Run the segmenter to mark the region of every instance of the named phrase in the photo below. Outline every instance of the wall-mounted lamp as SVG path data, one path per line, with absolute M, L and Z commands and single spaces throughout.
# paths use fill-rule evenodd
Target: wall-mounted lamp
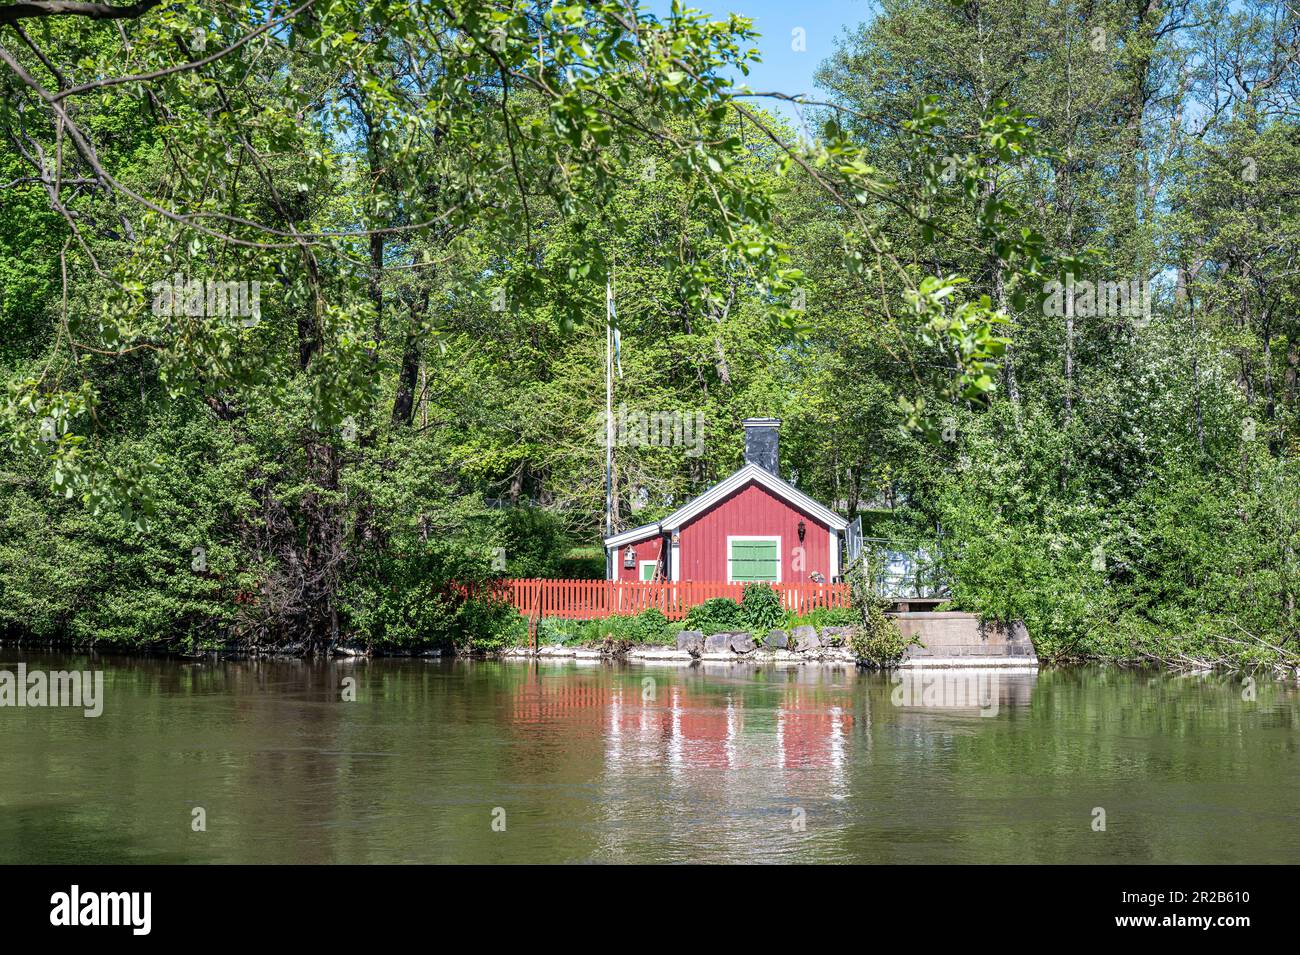
M 624 569 L 634 569 L 636 565 L 636 553 L 634 548 L 628 548 L 625 555 L 624 564 Z
M 806 526 L 804 520 L 799 521 L 797 531 L 799 540 L 801 544 L 804 542 L 806 534 Z
M 671 536 L 671 543 L 675 545 L 680 543 L 680 536 L 678 532 L 673 532 Z

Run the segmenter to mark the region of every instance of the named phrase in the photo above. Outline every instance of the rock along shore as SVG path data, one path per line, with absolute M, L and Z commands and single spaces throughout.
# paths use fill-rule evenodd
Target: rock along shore
M 760 641 L 749 631 L 722 632 L 706 636 L 701 631 L 682 631 L 677 635 L 676 646 L 633 646 L 624 652 L 559 645 L 543 646 L 534 651 L 523 646 L 503 651 L 502 657 L 553 658 L 596 661 L 618 657 L 639 661 L 692 663 L 697 662 L 745 662 L 796 665 L 813 663 L 857 666 L 858 659 L 848 644 L 851 627 L 824 627 L 820 634 L 811 626 L 800 626 L 791 631 L 773 630 Z
M 612 658 L 661 663 L 744 663 L 784 665 L 818 664 L 839 666 L 876 665 L 869 661 L 858 659 L 851 646 L 852 627 L 825 627 L 820 630 L 803 624 L 790 631 L 773 630 L 760 640 L 750 631 L 734 631 L 705 635 L 698 631 L 681 631 L 674 646 L 638 646 L 622 649 L 575 648 L 562 645 L 542 646 L 536 651 L 522 646 L 505 651 L 502 657 L 555 658 L 597 662 Z M 918 640 L 895 665 L 901 667 L 953 668 L 959 667 L 1037 668 L 1038 661 L 1024 624 L 1018 621 L 1013 626 L 985 625 L 972 613 L 942 613 L 895 614 L 903 633 Z

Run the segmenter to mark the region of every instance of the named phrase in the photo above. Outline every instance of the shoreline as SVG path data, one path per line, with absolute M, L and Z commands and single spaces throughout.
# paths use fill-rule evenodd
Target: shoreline
M 1041 662 L 1033 656 L 916 657 L 882 665 L 858 658 L 849 648 L 832 647 L 802 652 L 760 648 L 744 653 L 728 651 L 694 653 L 669 647 L 633 647 L 621 653 L 591 648 L 557 646 L 533 649 L 525 647 L 511 648 L 497 655 L 501 659 L 532 661 L 611 662 L 688 665 L 701 664 L 744 664 L 762 666 L 823 666 L 874 669 L 966 668 L 1037 669 Z
M 191 653 L 165 648 L 130 648 L 51 641 L 0 640 L 0 661 L 5 651 L 92 656 L 140 660 L 223 661 L 266 661 L 367 662 L 384 659 L 465 662 L 617 662 L 687 666 L 694 664 L 725 665 L 858 667 L 864 669 L 922 669 L 994 668 L 1008 670 L 1037 670 L 1097 666 L 1189 675 L 1209 673 L 1260 673 L 1300 682 L 1300 669 L 1286 673 L 1269 664 L 1227 666 L 1175 667 L 1144 657 L 948 657 L 915 658 L 882 667 L 852 659 L 847 650 L 816 656 L 784 652 L 705 653 L 695 656 L 670 646 L 634 646 L 620 652 L 593 647 L 542 646 L 536 650 L 520 646 L 485 652 L 463 653 L 437 648 L 406 651 L 343 649 L 307 654 L 284 651 L 259 651 L 219 649 Z

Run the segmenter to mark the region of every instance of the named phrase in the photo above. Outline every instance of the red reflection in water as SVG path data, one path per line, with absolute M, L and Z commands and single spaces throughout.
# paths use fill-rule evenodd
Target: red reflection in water
M 842 747 L 853 725 L 853 717 L 847 707 L 836 705 L 821 692 L 800 688 L 789 689 L 780 708 L 780 730 L 778 735 L 782 766 L 819 768 L 838 765 L 842 760 Z
M 591 680 L 566 678 L 522 684 L 514 688 L 511 712 L 512 723 L 534 726 L 553 723 L 562 732 L 573 733 L 578 726 L 602 728 L 612 741 L 667 744 L 669 762 L 688 767 L 725 767 L 736 762 L 736 747 L 744 735 L 746 710 L 743 696 L 694 693 L 681 686 L 668 686 L 666 700 L 635 686 L 610 685 Z M 789 688 L 776 708 L 775 733 L 769 721 L 743 740 L 751 757 L 768 746 L 777 765 L 795 768 L 839 767 L 854 719 L 843 698 L 819 688 Z
M 602 720 L 605 712 L 622 694 L 621 688 L 589 682 L 566 680 L 523 684 L 516 687 L 513 694 L 512 723 L 531 724 L 579 719 L 583 721 Z

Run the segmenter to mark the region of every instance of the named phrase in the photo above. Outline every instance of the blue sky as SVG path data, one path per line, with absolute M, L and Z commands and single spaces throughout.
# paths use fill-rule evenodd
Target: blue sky
M 778 91 L 791 94 L 815 94 L 813 74 L 821 63 L 834 51 L 837 40 L 845 30 L 871 18 L 877 6 L 869 0 L 718 0 L 684 0 L 686 5 L 720 18 L 732 12 L 751 18 L 757 31 L 763 34 L 755 45 L 762 51 L 763 61 L 753 69 L 746 83 L 756 91 Z M 802 53 L 793 49 L 793 30 L 803 28 L 806 48 Z M 647 4 L 657 12 L 666 12 L 670 5 L 666 1 Z M 777 108 L 775 102 L 768 102 L 768 108 L 792 116 L 792 111 Z

